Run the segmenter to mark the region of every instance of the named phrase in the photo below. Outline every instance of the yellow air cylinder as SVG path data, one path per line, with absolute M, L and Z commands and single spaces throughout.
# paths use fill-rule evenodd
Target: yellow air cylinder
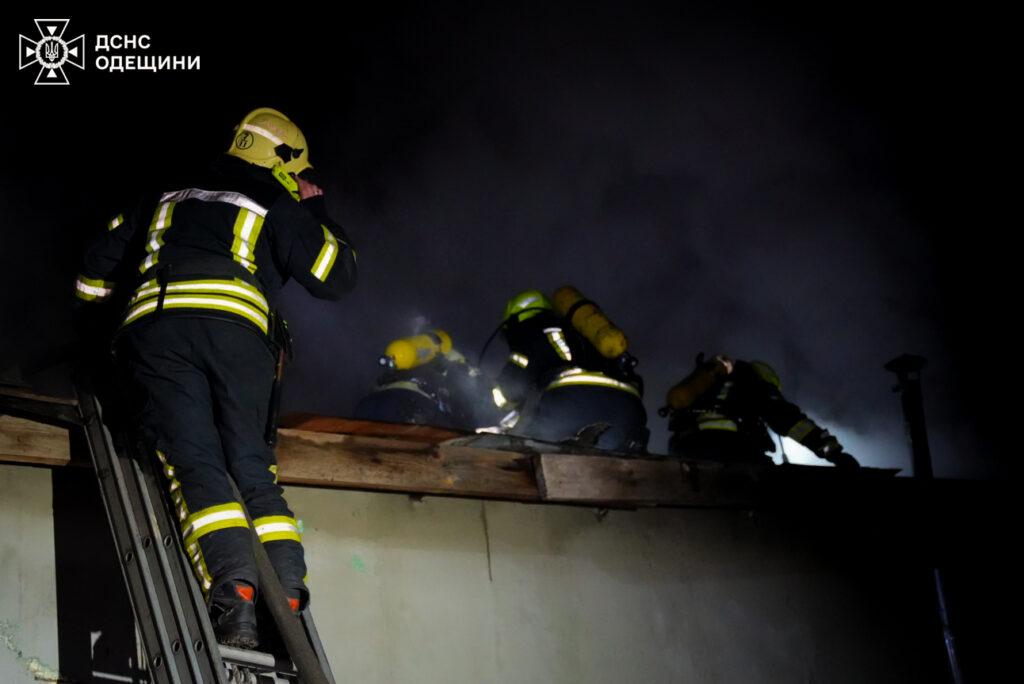
M 452 340 L 446 332 L 438 329 L 431 332 L 404 338 L 396 339 L 389 343 L 381 360 L 382 365 L 401 370 L 409 370 L 430 362 L 440 354 L 446 354 L 452 350 Z
M 692 405 L 696 400 L 713 387 L 720 377 L 727 375 L 729 371 L 726 365 L 718 361 L 717 357 L 711 361 L 705 362 L 696 368 L 691 374 L 671 388 L 667 395 L 666 401 L 671 410 L 680 410 L 685 409 Z
M 555 311 L 565 317 L 575 305 L 570 324 L 597 348 L 601 355 L 610 359 L 618 358 L 628 350 L 628 341 L 624 333 L 613 324 L 595 304 L 589 302 L 576 306 L 580 302 L 586 299 L 581 292 L 571 286 L 563 286 L 554 293 L 553 302 Z

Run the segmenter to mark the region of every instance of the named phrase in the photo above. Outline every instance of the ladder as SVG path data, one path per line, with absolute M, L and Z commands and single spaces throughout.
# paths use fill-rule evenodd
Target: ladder
M 164 496 L 153 459 L 135 457 L 142 453 L 123 433 L 112 434 L 103 420 L 102 405 L 92 393 L 79 387 L 77 406 L 72 402 L 59 404 L 32 397 L 0 394 L 0 412 L 80 429 L 88 446 L 143 648 L 150 679 L 154 684 L 220 683 L 225 684 L 336 684 L 308 606 L 297 619 L 288 616 L 295 624 L 271 631 L 273 621 L 262 604 L 260 615 L 261 642 L 270 647 L 259 651 L 233 648 L 217 644 L 205 603 L 184 552 L 183 544 L 168 497 Z M 261 584 L 270 579 L 265 576 L 269 567 L 260 543 L 253 532 L 254 548 L 261 571 Z

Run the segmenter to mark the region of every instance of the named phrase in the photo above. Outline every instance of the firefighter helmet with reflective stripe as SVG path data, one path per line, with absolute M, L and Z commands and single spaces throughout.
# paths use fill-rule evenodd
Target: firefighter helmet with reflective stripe
M 543 310 L 554 310 L 551 302 L 544 294 L 537 290 L 526 290 L 515 295 L 508 301 L 503 319 L 507 322 L 516 321 L 524 321 L 538 314 Z
M 311 168 L 306 140 L 301 130 L 286 115 L 272 108 L 258 108 L 248 113 L 235 129 L 232 143 L 227 153 L 255 165 L 270 169 L 276 178 L 294 194 L 298 188 L 292 176 Z
M 749 363 L 759 377 L 775 387 L 777 390 L 781 391 L 781 381 L 775 370 L 771 366 L 764 362 L 760 361 L 753 361 Z

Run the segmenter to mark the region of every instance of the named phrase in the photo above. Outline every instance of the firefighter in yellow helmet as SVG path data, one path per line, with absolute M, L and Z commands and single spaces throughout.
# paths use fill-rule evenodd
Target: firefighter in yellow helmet
M 669 453 L 679 456 L 733 462 L 765 462 L 767 454 L 776 448 L 767 428 L 780 435 L 793 439 L 823 459 L 843 468 L 858 468 L 858 462 L 843 450 L 836 437 L 810 419 L 794 404 L 786 400 L 781 392 L 781 383 L 775 370 L 763 361 L 735 361 L 725 356 L 717 356 L 707 361 L 701 353 L 692 373 L 670 389 L 662 415 L 668 415 L 670 432 Z
M 528 290 L 511 297 L 506 307 L 502 331 L 509 348 L 509 357 L 498 378 L 493 392 L 495 405 L 506 415 L 501 424 L 506 428 L 521 415 L 525 416 L 515 426 L 515 432 L 546 441 L 582 440 L 595 447 L 629 453 L 643 453 L 647 444 L 646 414 L 642 401 L 642 379 L 633 371 L 636 361 L 625 350 L 624 335 L 620 344 L 608 344 L 608 325 L 593 325 L 597 307 L 568 285 L 556 292 L 554 302 L 538 290 Z
M 439 329 L 391 341 L 378 361 L 383 370 L 373 391 L 356 404 L 355 415 L 356 419 L 427 425 L 469 431 L 479 426 L 492 424 L 496 420 L 490 398 L 490 388 L 485 386 L 483 375 L 453 345 L 448 332 Z
M 286 340 L 283 321 L 274 310 L 274 301 L 286 280 L 295 279 L 314 297 L 336 301 L 356 283 L 355 253 L 344 231 L 327 215 L 322 190 L 302 175 L 310 168 L 308 145 L 299 127 L 280 111 L 262 107 L 247 114 L 235 129 L 227 152 L 189 184 L 166 188 L 143 199 L 134 209 L 114 217 L 87 250 L 75 288 L 80 307 L 103 308 L 102 302 L 118 301 L 123 311 L 115 343 L 116 354 L 132 383 L 143 441 L 159 460 L 180 518 L 185 545 L 209 607 L 217 639 L 230 646 L 253 647 L 257 642 L 255 602 L 260 589 L 246 517 L 227 480 L 230 471 L 295 611 L 301 611 L 309 598 L 300 529 L 277 484 L 275 455 L 266 438 L 277 352 Z
M 269 169 L 273 177 L 297 199 L 306 199 L 300 192 L 301 174 L 311 168 L 307 143 L 303 132 L 282 113 L 270 108 L 260 108 L 249 112 L 236 128 L 234 137 L 227 154 L 259 167 Z M 305 183 L 305 194 L 322 195 L 322 191 Z

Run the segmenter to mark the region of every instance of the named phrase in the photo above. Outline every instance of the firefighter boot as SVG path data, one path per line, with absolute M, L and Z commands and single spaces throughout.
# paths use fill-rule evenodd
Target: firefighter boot
M 224 645 L 248 649 L 255 648 L 258 644 L 258 637 L 256 621 L 255 590 L 253 586 L 245 582 L 237 581 L 227 581 L 218 586 L 213 592 L 211 598 L 210 613 L 217 641 Z
M 292 613 L 297 616 L 299 616 L 305 608 L 308 603 L 308 592 L 301 590 L 287 590 L 286 593 L 288 603 Z

